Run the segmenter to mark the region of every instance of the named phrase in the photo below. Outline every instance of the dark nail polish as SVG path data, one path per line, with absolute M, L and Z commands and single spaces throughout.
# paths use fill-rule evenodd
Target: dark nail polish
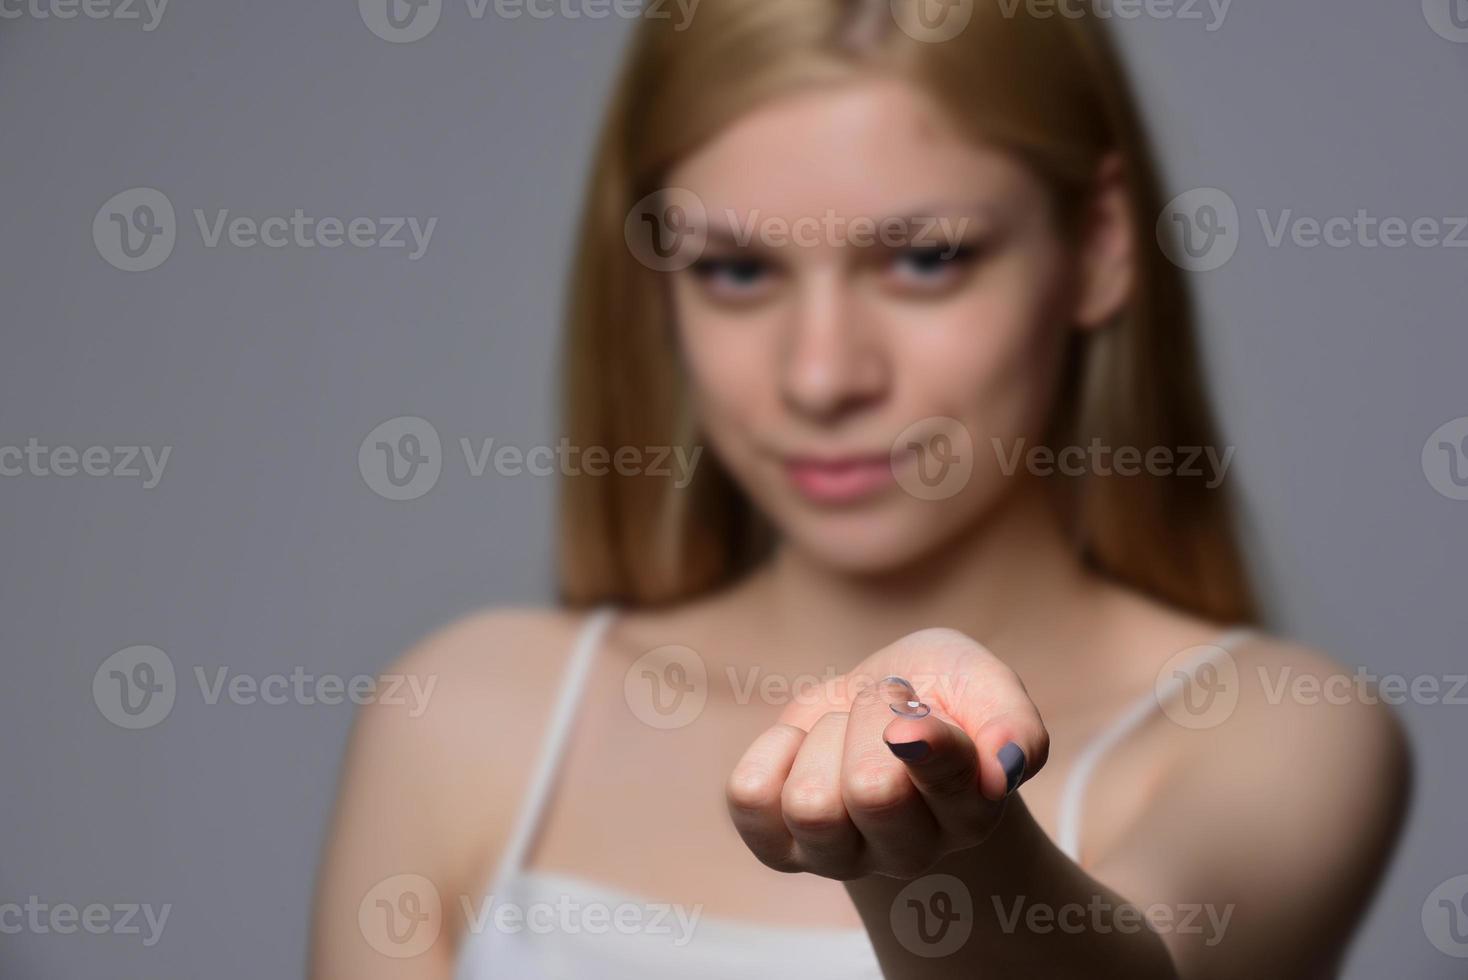
M 930 752 L 930 745 L 925 741 L 919 740 L 906 743 L 886 743 L 895 756 L 906 762 L 916 762 L 924 758 Z
M 1011 741 L 1004 746 L 998 753 L 998 759 L 1006 776 L 1006 795 L 1011 794 L 1018 785 L 1024 774 L 1026 766 L 1026 759 L 1023 751 L 1016 743 Z

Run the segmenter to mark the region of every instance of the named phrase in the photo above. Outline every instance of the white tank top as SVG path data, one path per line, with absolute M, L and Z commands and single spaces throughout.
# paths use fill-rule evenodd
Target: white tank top
M 688 977 L 727 980 L 797 976 L 811 980 L 880 980 L 882 974 L 865 930 L 786 928 L 699 915 L 699 911 L 620 891 L 574 876 L 523 867 L 551 794 L 590 668 L 616 611 L 604 607 L 591 614 L 578 633 L 547 730 L 546 739 L 514 827 L 486 896 L 474 910 L 459 953 L 456 980 L 550 980 L 683 980 Z M 1225 655 L 1251 635 L 1251 629 L 1234 629 L 1215 640 L 1162 687 L 1145 694 L 1091 739 L 1079 754 L 1060 796 L 1056 845 L 1074 860 L 1079 860 L 1083 802 L 1090 779 L 1107 753 L 1145 722 L 1160 705 L 1179 693 L 1196 669 Z

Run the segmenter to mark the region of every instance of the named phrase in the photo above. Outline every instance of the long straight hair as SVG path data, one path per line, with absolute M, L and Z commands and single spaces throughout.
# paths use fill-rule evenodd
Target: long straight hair
M 1047 184 L 1064 225 L 1077 226 L 1103 157 L 1116 152 L 1123 161 L 1137 242 L 1135 287 L 1123 313 L 1103 330 L 1071 331 L 1062 386 L 1049 432 L 1056 445 L 1147 447 L 1218 447 L 1198 364 L 1190 298 L 1180 270 L 1168 261 L 1149 233 L 1163 204 L 1152 156 L 1130 88 L 1101 24 L 1081 10 L 1033 17 L 1023 0 L 960 0 L 949 11 L 972 10 L 955 37 L 938 36 L 916 0 L 704 0 L 687 24 L 647 13 L 637 27 L 598 141 L 580 225 L 564 348 L 564 430 L 579 447 L 674 447 L 691 455 L 697 438 L 661 275 L 636 260 L 624 237 L 624 224 L 639 200 L 658 190 L 670 167 L 742 114 L 781 94 L 878 71 L 907 78 L 931 92 L 972 136 L 1014 154 Z M 558 566 L 561 596 L 571 606 L 613 601 L 634 606 L 674 603 L 730 583 L 768 556 L 776 535 L 716 459 L 702 458 L 689 484 L 618 472 L 568 477 L 561 484 Z M 1089 476 L 1076 478 L 1064 496 L 1064 513 L 1084 560 L 1108 577 L 1193 613 L 1224 621 L 1249 621 L 1256 613 L 1225 489 L 1183 475 Z

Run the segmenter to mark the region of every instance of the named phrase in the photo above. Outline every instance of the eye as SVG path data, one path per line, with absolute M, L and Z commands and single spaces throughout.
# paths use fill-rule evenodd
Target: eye
M 898 285 L 926 289 L 945 286 L 956 280 L 973 262 L 977 255 L 977 250 L 969 245 L 917 247 L 904 249 L 893 256 L 889 264 L 888 271 Z
M 775 278 L 775 271 L 769 263 L 754 257 L 737 256 L 733 257 L 703 257 L 692 265 L 690 271 L 708 292 L 717 298 L 735 301 L 748 300 L 760 296 L 772 285 Z

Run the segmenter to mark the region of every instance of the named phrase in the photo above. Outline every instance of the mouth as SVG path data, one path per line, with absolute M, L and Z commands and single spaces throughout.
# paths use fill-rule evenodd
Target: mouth
M 894 460 L 888 452 L 827 457 L 799 456 L 787 457 L 784 461 L 784 468 L 791 485 L 806 499 L 817 504 L 830 505 L 850 504 L 871 498 L 895 483 Z

